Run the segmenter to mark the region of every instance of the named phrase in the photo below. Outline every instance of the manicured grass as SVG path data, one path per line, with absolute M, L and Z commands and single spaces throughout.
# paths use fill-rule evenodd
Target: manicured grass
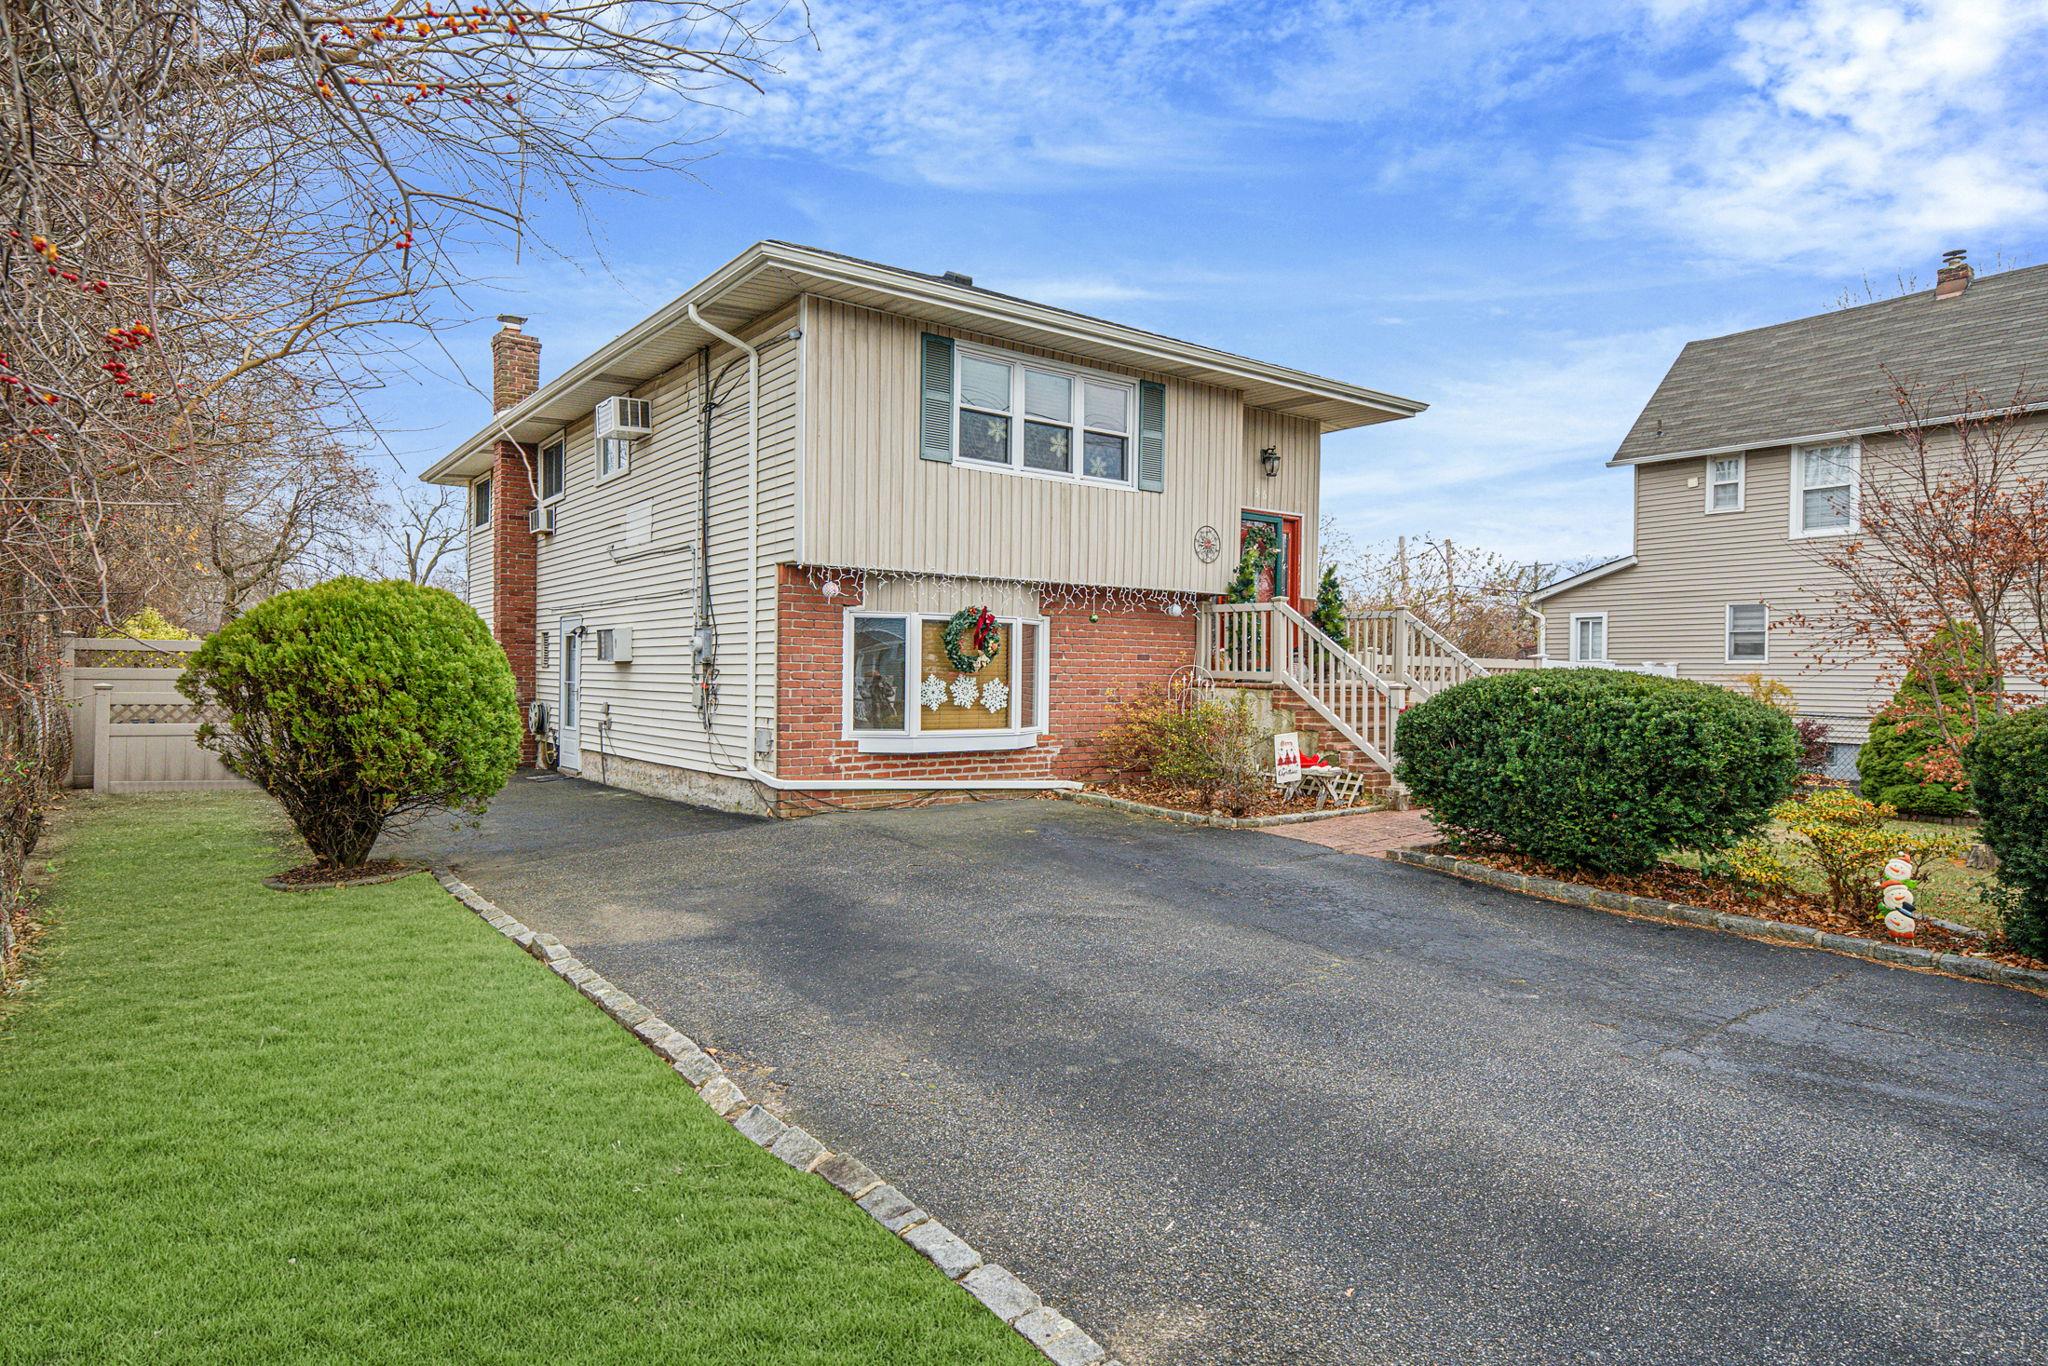
M 52 922 L 27 997 L 0 1025 L 0 1361 L 356 1361 L 1027 1362 L 1040 1359 L 960 1290 L 822 1181 L 792 1172 L 719 1121 L 664 1064 L 568 987 L 456 904 L 427 876 L 351 891 L 275 894 L 258 879 L 294 860 L 270 805 L 256 796 L 200 796 L 78 800 L 53 832 Z

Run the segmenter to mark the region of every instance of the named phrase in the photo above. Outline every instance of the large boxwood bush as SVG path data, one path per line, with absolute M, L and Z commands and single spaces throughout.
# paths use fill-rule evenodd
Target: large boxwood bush
M 1982 820 L 1981 837 L 1999 858 L 1998 880 L 2014 892 L 2005 927 L 2008 937 L 2021 951 L 2048 958 L 2048 709 L 2038 707 L 1995 720 L 1983 727 L 1965 751 L 1965 762 Z
M 1606 670 L 1529 670 L 1475 679 L 1439 693 L 1404 714 L 1398 728 L 1399 777 L 1454 843 L 1504 847 L 1560 868 L 1619 874 L 1644 871 L 1668 850 L 1722 850 L 1757 829 L 1792 788 L 1798 769 L 1799 743 L 1792 721 L 1777 709 L 1713 685 Z
M 448 592 L 397 581 L 375 582 L 348 577 L 277 595 L 225 625 L 194 653 L 179 685 L 189 698 L 225 709 L 228 724 L 202 726 L 199 743 L 219 752 L 228 769 L 257 783 L 280 802 L 321 865 L 352 867 L 364 862 L 382 830 L 439 808 L 476 813 L 506 783 L 519 755 L 521 725 L 508 661 L 475 611 Z

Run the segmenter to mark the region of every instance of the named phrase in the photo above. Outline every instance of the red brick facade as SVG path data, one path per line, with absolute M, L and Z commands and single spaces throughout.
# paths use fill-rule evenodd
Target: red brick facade
M 929 755 L 861 754 L 855 741 L 843 738 L 845 611 L 862 603 L 857 587 L 827 600 L 800 566 L 782 566 L 778 588 L 777 775 L 789 779 L 936 779 L 948 781 L 1082 779 L 1096 775 L 1095 741 L 1114 719 L 1116 702 L 1164 685 L 1195 658 L 1196 618 L 1192 610 L 1175 617 L 1160 609 L 1129 611 L 1100 609 L 1094 622 L 1088 609 L 1041 604 L 1048 628 L 1049 675 L 1048 730 L 1033 747 L 1021 750 Z M 835 800 L 855 795 L 836 791 Z
M 535 450 L 502 440 L 493 447 L 491 514 L 493 632 L 510 662 L 522 718 L 536 691 L 537 545 L 528 525 L 528 514 L 535 505 L 533 474 Z M 538 390 L 540 342 L 519 330 L 523 319 L 503 317 L 501 330 L 492 337 L 494 411 L 505 411 Z M 520 765 L 531 766 L 536 758 L 533 737 L 523 731 Z

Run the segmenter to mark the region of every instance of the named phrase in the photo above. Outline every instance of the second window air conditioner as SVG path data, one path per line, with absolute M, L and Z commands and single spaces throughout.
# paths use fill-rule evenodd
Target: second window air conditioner
M 605 399 L 597 405 L 594 416 L 595 436 L 599 439 L 610 437 L 637 439 L 651 435 L 651 402 L 646 399 L 619 396 Z
M 599 662 L 612 663 L 629 663 L 633 656 L 631 626 L 599 627 L 595 630 L 596 643 L 596 655 Z

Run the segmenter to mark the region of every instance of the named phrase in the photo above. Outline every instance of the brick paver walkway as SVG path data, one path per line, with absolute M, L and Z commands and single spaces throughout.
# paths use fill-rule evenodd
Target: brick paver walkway
M 1439 837 L 1426 811 L 1417 809 L 1405 811 L 1385 810 L 1373 811 L 1290 825 L 1266 827 L 1268 833 L 1318 844 L 1343 852 L 1364 855 L 1379 855 L 1391 849 L 1434 843 Z

